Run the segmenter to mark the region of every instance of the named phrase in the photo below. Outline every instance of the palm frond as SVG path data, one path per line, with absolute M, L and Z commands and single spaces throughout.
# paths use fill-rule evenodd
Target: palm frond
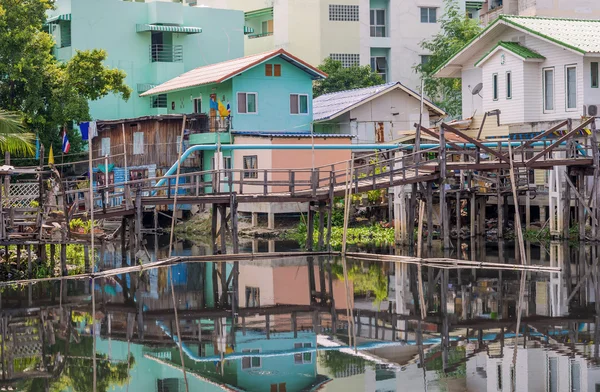
M 22 123 L 21 116 L 17 113 L 0 110 L 0 151 L 4 152 L 8 151 L 12 154 L 26 156 L 32 156 L 35 152 L 34 141 L 35 143 L 35 135 L 27 132 Z

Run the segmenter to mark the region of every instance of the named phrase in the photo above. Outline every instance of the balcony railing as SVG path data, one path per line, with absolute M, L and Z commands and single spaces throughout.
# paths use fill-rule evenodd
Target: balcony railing
M 274 35 L 273 34 L 273 32 L 266 32 L 268 33 L 252 34 L 248 35 L 248 38 L 251 39 L 260 38 L 270 36 Z
M 218 116 L 209 116 L 205 114 L 192 114 L 188 115 L 187 122 L 187 129 L 192 133 L 222 132 L 228 132 L 232 126 L 233 118 L 232 116 L 222 118 Z
M 183 62 L 183 45 L 158 44 L 154 44 L 149 46 L 150 58 L 151 62 Z

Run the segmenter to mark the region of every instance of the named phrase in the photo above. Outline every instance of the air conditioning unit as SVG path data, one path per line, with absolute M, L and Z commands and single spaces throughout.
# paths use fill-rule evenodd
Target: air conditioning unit
M 584 111 L 583 116 L 586 117 L 598 116 L 600 113 L 600 104 L 596 104 L 598 105 L 584 105 Z

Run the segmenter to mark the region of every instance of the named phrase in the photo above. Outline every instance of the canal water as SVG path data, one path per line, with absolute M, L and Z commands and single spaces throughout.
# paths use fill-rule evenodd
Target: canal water
M 523 294 L 519 295 L 521 272 L 512 269 L 423 267 L 424 301 L 418 298 L 416 265 L 397 261 L 368 261 L 359 257 L 347 259 L 346 281 L 341 257 L 292 256 L 235 263 L 191 262 L 93 279 L 52 280 L 30 284 L 11 284 L 0 291 L 2 387 L 20 391 L 264 391 L 268 392 L 325 391 L 600 391 L 600 378 L 596 298 L 599 289 L 597 248 L 552 242 L 544 246 L 527 244 L 526 251 L 532 264 L 561 270 L 527 272 Z M 427 256 L 517 265 L 513 243 L 464 242 L 455 246 L 458 251 L 444 254 L 437 243 Z M 254 242 L 243 244 L 243 253 L 298 251 L 300 247 L 292 242 Z M 101 249 L 100 271 L 121 267 L 122 257 L 108 245 Z M 164 239 L 149 238 L 146 246 L 149 262 L 167 255 Z M 181 241 L 176 248 L 177 255 L 206 255 L 208 249 Z M 394 249 L 366 248 L 354 250 L 394 254 Z M 236 283 L 228 275 L 237 268 L 240 276 Z M 519 331 L 516 326 L 519 306 L 522 310 Z M 421 307 L 426 308 L 426 320 L 420 321 Z

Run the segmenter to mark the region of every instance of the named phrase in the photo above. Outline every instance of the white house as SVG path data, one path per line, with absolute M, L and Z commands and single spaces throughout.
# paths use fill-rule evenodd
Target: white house
M 600 20 L 576 20 L 502 15 L 439 68 L 436 77 L 462 78 L 463 107 L 463 117 L 481 116 L 486 112 L 497 109 L 501 109 L 500 122 L 511 134 L 537 132 L 550 128 L 552 124 L 569 118 L 578 121 L 584 116 L 600 114 Z M 476 87 L 480 82 L 483 88 L 478 94 Z
M 421 98 L 419 94 L 398 82 L 327 94 L 318 97 L 313 100 L 313 113 L 314 129 L 315 133 L 338 134 L 352 134 L 354 143 L 364 143 L 387 142 L 397 140 L 404 135 L 403 131 L 414 130 L 414 124 L 419 123 L 420 115 Z M 438 121 L 446 115 L 444 111 L 424 98 L 423 103 L 423 113 L 421 123 L 427 127 L 434 121 Z

